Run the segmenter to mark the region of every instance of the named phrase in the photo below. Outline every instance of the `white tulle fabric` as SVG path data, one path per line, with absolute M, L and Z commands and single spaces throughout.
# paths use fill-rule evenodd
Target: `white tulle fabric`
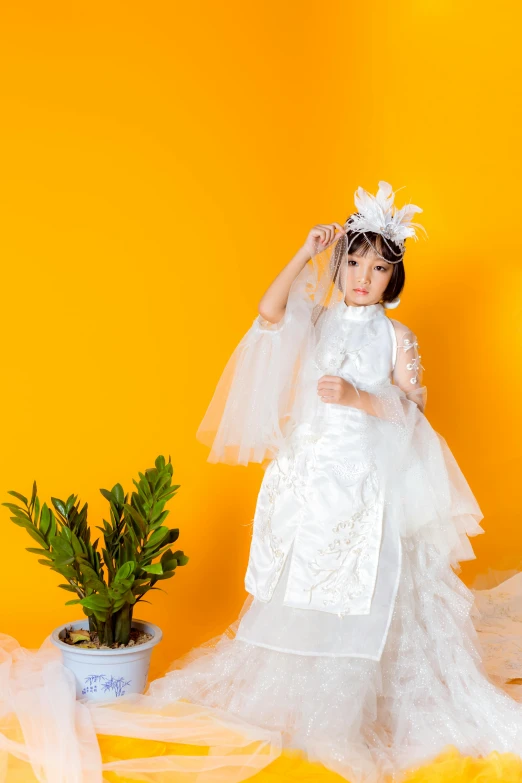
M 508 647 L 510 662 L 489 675 L 484 664 L 493 665 L 501 640 L 518 638 L 508 613 L 520 599 L 521 583 L 515 576 L 499 590 L 485 591 L 474 607 L 474 595 L 456 575 L 460 561 L 475 557 L 468 537 L 481 533 L 481 511 L 445 440 L 431 426 L 425 415 L 426 396 L 417 337 L 406 325 L 385 315 L 381 304 L 347 307 L 343 294 L 343 254 L 321 254 L 300 274 L 282 322 L 274 326 L 257 317 L 226 368 L 197 434 L 211 447 L 210 461 L 240 463 L 268 461 L 259 495 L 245 582 L 249 594 L 238 619 L 221 634 L 182 657 L 141 696 L 128 695 L 103 705 L 75 700 L 74 682 L 48 641 L 38 652 L 21 649 L 11 637 L 0 637 L 0 783 L 20 783 L 14 760 L 27 765 L 40 783 L 101 783 L 109 771 L 113 780 L 137 777 L 153 783 L 239 783 L 270 764 L 286 747 L 295 749 L 354 783 L 375 783 L 388 775 L 428 762 L 450 745 L 471 756 L 497 751 L 519 752 L 522 747 L 522 706 L 504 691 L 509 675 L 522 661 L 514 642 Z M 209 747 L 209 753 L 188 752 L 102 762 L 97 733 Z M 341 375 L 359 391 L 362 408 L 321 402 L 315 387 L 323 374 Z M 332 287 L 332 266 L 340 271 L 340 287 Z
M 238 619 L 222 633 L 174 662 L 168 674 L 150 684 L 148 695 L 129 697 L 103 705 L 76 701 L 73 679 L 60 663 L 58 651 L 47 642 L 38 652 L 21 649 L 11 637 L 0 636 L 0 782 L 25 783 L 32 777 L 14 777 L 17 758 L 25 761 L 37 780 L 46 783 L 102 783 L 106 772 L 112 772 L 114 781 L 135 775 L 152 783 L 212 783 L 245 780 L 277 758 L 283 748 L 300 749 L 309 760 L 318 761 L 353 783 L 376 783 L 386 775 L 427 763 L 452 744 L 464 755 L 486 755 L 492 751 L 520 753 L 522 745 L 522 705 L 506 692 L 522 665 L 521 633 L 511 625 L 521 618 L 521 574 L 513 577 L 494 589 L 474 592 L 466 587 L 435 548 L 414 535 L 404 546 L 403 571 L 388 637 L 381 660 L 296 655 L 249 644 L 236 638 L 236 629 L 253 601 L 249 595 Z M 102 763 L 95 733 L 211 746 L 209 755 L 175 754 Z
M 22 649 L 12 637 L 0 633 L 0 783 L 100 783 L 107 780 L 105 773 L 112 772 L 111 781 L 132 779 L 132 774 L 151 783 L 236 783 L 252 776 L 280 755 L 282 742 L 279 731 L 249 724 L 233 713 L 181 700 L 157 699 L 150 695 L 128 695 L 107 703 L 91 703 L 76 699 L 74 676 L 62 665 L 60 654 L 48 638 L 39 650 Z M 185 743 L 196 747 L 194 752 L 103 762 L 97 738 L 98 734 L 174 743 Z M 208 754 L 201 754 L 201 746 L 208 747 Z
M 451 743 L 465 755 L 485 755 L 493 750 L 520 752 L 522 737 L 522 706 L 491 682 L 483 665 L 478 634 L 471 617 L 474 597 L 433 546 L 414 535 L 404 546 L 403 571 L 387 642 L 380 661 L 357 658 L 335 658 L 284 653 L 241 642 L 234 636 L 252 601 L 249 596 L 239 620 L 224 634 L 186 656 L 162 679 L 152 685 L 153 694 L 167 701 L 188 693 L 193 700 L 233 711 L 250 721 L 280 729 L 285 747 L 304 748 L 310 760 L 318 761 L 351 781 L 381 781 L 383 774 L 392 774 L 432 759 Z M 495 596 L 485 591 L 482 600 L 495 603 Z M 502 638 L 502 622 L 496 624 L 497 638 Z M 504 610 L 509 586 L 504 588 Z
M 292 406 L 293 425 L 266 469 L 256 505 L 245 587 L 256 599 L 238 631 L 238 638 L 281 651 L 312 655 L 367 657 L 379 661 L 385 643 L 401 571 L 401 540 L 419 532 L 457 569 L 460 561 L 475 557 L 468 537 L 484 532 L 478 523 L 483 515 L 445 440 L 436 433 L 423 413 L 427 399 L 416 335 L 398 321 L 388 318 L 382 305 L 349 306 L 340 300 L 324 314 L 323 326 L 315 350 L 300 367 L 299 398 Z M 316 393 L 318 378 L 330 374 L 340 375 L 365 395 L 366 409 L 323 402 Z M 257 342 L 263 329 L 258 323 L 248 339 Z M 284 318 L 277 331 L 282 337 L 288 325 Z M 283 568 L 287 570 L 284 592 L 280 584 Z M 268 339 L 275 337 L 269 326 Z
M 387 369 L 378 377 L 366 377 L 357 355 L 364 343 L 360 338 L 366 315 L 350 316 L 349 329 L 342 312 L 345 301 L 348 263 L 348 238 L 342 234 L 326 249 L 316 251 L 292 283 L 283 318 L 277 323 L 271 323 L 257 315 L 227 362 L 196 434 L 199 440 L 211 448 L 207 461 L 243 464 L 271 459 L 284 447 L 293 429 L 305 420 L 310 421 L 316 433 L 320 432 L 324 419 L 324 406 L 316 395 L 314 381 L 321 374 L 337 374 L 347 358 L 352 358 L 351 368 L 362 370 L 361 377 L 354 376 L 352 383 L 375 394 L 373 416 L 393 421 L 397 425 L 412 426 L 407 400 L 413 400 L 422 410 L 426 400 L 426 390 L 422 387 L 420 358 L 415 335 L 406 327 L 396 321 L 394 395 L 384 388 L 391 381 Z M 362 313 L 384 310 L 381 304 L 351 308 Z
M 352 428 L 357 417 L 358 448 L 378 479 L 380 493 L 402 536 L 409 536 L 423 529 L 424 534 L 458 569 L 458 562 L 474 556 L 467 537 L 484 531 L 478 524 L 483 515 L 444 439 L 433 429 L 424 414 L 427 399 L 417 338 L 412 330 L 395 319 L 388 319 L 382 304 L 346 306 L 345 285 L 348 258 L 342 236 L 326 250 L 316 253 L 292 284 L 284 317 L 274 325 L 257 316 L 229 359 L 195 436 L 210 447 L 208 461 L 242 465 L 254 460 L 267 466 L 273 459 L 286 454 L 290 445 L 305 427 L 307 440 L 320 439 L 331 430 L 333 416 L 337 415 Z M 322 402 L 317 393 L 317 382 L 324 374 L 344 377 L 364 396 L 365 410 Z M 277 554 L 279 573 L 290 543 L 288 539 L 282 556 Z M 263 585 L 256 591 L 251 579 L 250 588 L 262 600 Z M 383 335 L 392 326 L 392 342 Z

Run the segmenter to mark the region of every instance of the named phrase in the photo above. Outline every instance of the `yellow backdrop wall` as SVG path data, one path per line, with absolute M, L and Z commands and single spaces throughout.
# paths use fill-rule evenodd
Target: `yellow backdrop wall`
M 483 509 L 487 534 L 472 540 L 478 559 L 463 566 L 462 576 L 467 583 L 489 568 L 520 568 L 522 541 L 518 510 L 521 467 L 521 267 L 519 246 L 520 112 L 519 4 L 473 3 L 425 2 L 319 3 L 166 2 L 6 3 L 1 10 L 0 251 L 2 261 L 1 448 L 0 500 L 8 500 L 7 489 L 29 492 L 35 478 L 42 500 L 76 493 L 89 502 L 91 523 L 100 524 L 107 507 L 98 490 L 120 481 L 126 486 L 161 453 L 172 456 L 179 493 L 170 506 L 189 562 L 139 614 L 163 626 L 166 639 L 155 654 L 153 676 L 174 657 L 222 630 L 235 619 L 246 596 L 243 580 L 261 468 L 209 465 L 195 434 L 225 361 L 252 321 L 265 288 L 302 243 L 313 223 L 346 220 L 358 184 L 375 193 L 379 178 L 403 188 L 396 201 L 419 203 L 430 240 L 408 246 L 407 286 L 395 316 L 417 331 L 429 394 L 427 417 L 449 443 Z M 1 510 L 0 631 L 16 636 L 23 645 L 37 646 L 55 626 L 79 614 L 56 586 L 60 579 L 24 550 L 32 543 Z M 198 328 L 185 329 L 185 315 L 197 307 Z

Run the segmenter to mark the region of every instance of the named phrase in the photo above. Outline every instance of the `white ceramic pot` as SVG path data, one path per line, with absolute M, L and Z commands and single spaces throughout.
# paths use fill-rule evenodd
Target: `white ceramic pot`
M 61 650 L 64 665 L 75 674 L 76 682 L 76 693 L 78 698 L 94 701 L 106 701 L 131 693 L 143 693 L 146 685 L 153 647 L 161 641 L 162 631 L 158 626 L 144 621 L 132 620 L 132 627 L 153 635 L 152 639 L 145 643 L 125 648 L 97 650 L 90 648 L 80 648 L 64 643 L 62 639 L 66 628 L 75 630 L 88 628 L 88 618 L 58 626 L 51 634 L 51 642 Z

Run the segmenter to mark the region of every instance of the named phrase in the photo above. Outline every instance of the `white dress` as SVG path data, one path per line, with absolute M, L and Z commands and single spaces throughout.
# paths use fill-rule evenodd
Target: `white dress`
M 249 594 L 237 621 L 223 633 L 175 662 L 167 675 L 151 684 L 150 693 L 166 702 L 181 698 L 224 710 L 258 726 L 281 732 L 284 746 L 303 750 L 311 761 L 318 761 L 353 782 L 372 781 L 434 758 L 451 744 L 466 756 L 522 750 L 522 706 L 491 682 L 482 663 L 482 651 L 472 617 L 474 595 L 456 575 L 451 563 L 475 557 L 467 536 L 485 532 L 478 523 L 483 514 L 444 439 L 421 417 L 430 446 L 429 454 L 412 458 L 407 480 L 409 513 L 434 519 L 431 537 L 423 526 L 402 535 L 399 522 L 405 512 L 379 488 L 379 478 L 360 445 L 366 413 L 355 408 L 324 402 L 327 423 L 319 438 L 312 437 L 305 417 L 290 435 L 287 445 L 267 467 L 257 501 L 245 585 Z M 420 358 L 416 336 L 399 322 L 389 319 L 381 305 L 350 306 L 339 303 L 340 318 L 352 336 L 364 322 L 375 339 L 351 347 L 341 368 L 341 375 L 366 390 L 381 384 L 397 383 L 407 392 L 419 386 Z M 435 533 L 450 530 L 442 514 L 451 519 L 457 543 L 451 542 L 452 560 Z M 317 379 L 324 373 L 318 365 Z
M 382 467 L 400 434 L 393 421 L 375 422 L 360 408 L 323 403 L 324 426 L 313 430 L 304 405 L 302 418 L 264 474 L 256 506 L 245 584 L 248 594 L 239 618 L 220 634 L 173 662 L 170 672 L 151 683 L 146 696 L 129 694 L 111 705 L 75 702 L 75 685 L 48 646 L 34 655 L 17 647 L 14 639 L 0 636 L 0 783 L 12 783 L 5 754 L 30 759 L 45 781 L 56 783 L 100 783 L 108 771 L 157 783 L 239 783 L 277 758 L 283 748 L 299 749 L 311 762 L 318 761 L 353 783 L 378 783 L 385 774 L 401 774 L 411 766 L 427 764 L 450 746 L 470 756 L 509 751 L 522 754 L 522 706 L 502 689 L 510 667 L 522 666 L 522 645 L 513 628 L 520 625 L 520 579 L 509 580 L 514 597 L 510 603 L 508 590 L 484 592 L 480 601 L 484 627 L 475 626 L 474 594 L 453 571 L 458 561 L 475 557 L 467 536 L 482 533 L 480 508 L 445 441 L 431 427 L 423 412 L 426 398 L 420 386 L 420 358 L 416 336 L 398 321 L 388 318 L 381 305 L 350 307 L 341 302 L 336 312 L 338 332 L 308 370 L 312 384 L 342 358 L 339 373 L 369 393 L 395 384 L 406 394 L 405 410 L 414 422 L 414 434 L 396 483 L 383 485 Z M 95 733 L 211 746 L 209 753 L 101 761 Z M 264 341 L 278 336 L 257 317 L 246 339 L 261 347 L 259 356 L 271 356 Z M 511 634 L 510 663 L 495 666 L 495 678 L 489 676 L 483 661 L 498 662 L 505 633 Z M 378 430 L 377 451 L 366 450 L 374 422 Z M 24 743 L 8 717 L 24 725 Z M 487 656 L 478 638 L 487 640 Z M 507 631 L 504 619 L 514 619 Z
M 311 435 L 309 422 L 305 420 L 294 429 L 284 448 L 269 465 L 265 473 L 256 506 L 250 555 L 244 585 L 255 601 L 238 628 L 238 638 L 285 652 L 315 655 L 369 657 L 378 661 L 383 649 L 400 578 L 401 552 L 399 531 L 386 519 L 385 504 L 376 467 L 362 450 L 366 413 L 353 407 L 324 402 L 325 423 L 319 435 Z M 350 332 L 352 350 L 342 363 L 338 375 L 357 383 L 358 388 L 374 388 L 377 384 L 390 382 L 396 364 L 397 346 L 394 327 L 380 304 L 361 307 L 347 306 L 340 302 L 340 316 Z M 354 362 L 354 326 L 362 327 L 355 336 L 364 345 Z M 323 374 L 319 366 L 315 375 Z

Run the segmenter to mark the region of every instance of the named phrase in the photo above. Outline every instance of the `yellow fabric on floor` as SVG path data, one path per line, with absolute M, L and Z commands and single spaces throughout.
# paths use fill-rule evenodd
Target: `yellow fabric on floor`
M 461 756 L 455 749 L 449 749 L 434 761 L 405 776 L 403 783 L 522 783 L 522 759 L 514 754 L 492 752 L 488 757 L 481 759 Z M 249 779 L 253 783 L 334 783 L 342 783 L 345 779 L 319 765 L 306 762 L 297 751 L 285 750 L 281 756 L 261 772 Z M 126 738 L 99 736 L 103 762 L 125 758 L 175 754 L 203 755 L 208 753 L 208 748 L 181 744 L 171 744 L 152 741 L 136 741 Z M 36 778 L 27 764 L 10 757 L 8 770 L 7 783 L 38 783 Z M 105 783 L 140 783 L 139 779 L 122 777 L 109 772 L 104 775 Z
M 478 783 L 522 783 L 522 758 L 513 754 L 493 752 L 484 758 L 463 757 L 456 749 L 449 746 L 448 750 L 431 763 L 421 767 L 405 776 L 403 783 Z M 260 772 L 248 779 L 253 783 L 339 783 L 345 779 L 319 764 L 306 762 L 299 751 L 285 750 L 279 758 Z M 121 737 L 98 736 L 103 760 L 107 762 L 125 758 L 134 758 L 173 754 L 204 755 L 208 753 L 208 748 L 176 743 L 167 743 L 152 741 L 137 741 Z M 140 783 L 138 778 L 129 779 L 110 773 L 105 773 L 106 783 Z

